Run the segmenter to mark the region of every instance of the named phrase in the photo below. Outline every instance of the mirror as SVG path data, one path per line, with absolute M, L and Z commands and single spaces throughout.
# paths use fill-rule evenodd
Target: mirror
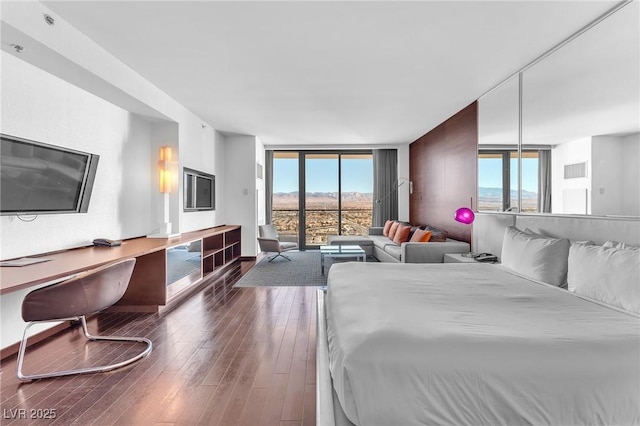
M 479 100 L 478 109 L 478 180 L 477 211 L 510 211 L 518 207 L 517 195 L 518 187 L 518 163 L 517 159 L 519 138 L 519 79 L 516 75 Z
M 202 277 L 202 270 L 201 265 L 202 263 L 201 240 L 196 240 L 189 243 L 174 246 L 166 250 L 166 265 L 167 271 L 166 276 L 167 292 L 169 296 L 175 293 L 181 289 L 198 280 Z
M 640 217 L 640 106 L 640 51 L 638 14 L 639 4 L 633 1 L 521 73 L 522 131 L 518 157 L 518 144 L 508 155 L 515 155 L 515 163 L 520 165 L 522 184 L 518 195 L 497 209 L 495 202 L 484 211 L 520 210 L 524 212 L 546 212 L 556 214 L 584 214 Z M 479 122 L 478 211 L 487 205 L 482 203 L 483 152 L 500 144 L 508 145 L 518 121 L 514 117 L 513 96 L 517 101 L 518 84 L 516 76 L 479 100 Z M 503 175 L 514 170 L 503 167 Z M 504 156 L 501 164 L 507 164 Z

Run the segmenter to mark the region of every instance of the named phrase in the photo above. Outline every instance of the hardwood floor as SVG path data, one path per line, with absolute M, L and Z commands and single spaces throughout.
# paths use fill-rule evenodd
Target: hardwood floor
M 20 384 L 15 375 L 15 356 L 1 361 L 1 425 L 45 424 L 50 425 L 265 425 L 315 425 L 315 287 L 296 287 L 232 288 L 233 284 L 256 263 L 251 261 L 240 261 L 218 276 L 205 288 L 171 311 L 160 314 L 104 313 L 89 321 L 89 330 L 95 334 L 141 336 L 150 338 L 154 345 L 152 354 L 128 367 L 107 373 L 71 376 Z M 28 373 L 44 370 L 71 368 L 88 361 L 109 363 L 116 357 L 123 359 L 141 349 L 142 345 L 86 342 L 80 328 L 73 328 L 50 338 L 28 350 L 24 369 Z

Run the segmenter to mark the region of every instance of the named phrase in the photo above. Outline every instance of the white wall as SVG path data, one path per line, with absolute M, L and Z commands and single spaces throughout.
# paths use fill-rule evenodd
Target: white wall
M 1 51 L 2 67 L 1 81 L 2 87 L 2 133 L 100 155 L 94 186 L 88 212 L 83 214 L 57 214 L 39 215 L 31 222 L 23 222 L 15 216 L 0 216 L 0 226 L 2 230 L 1 258 L 10 258 L 86 245 L 98 236 L 117 239 L 143 235 L 147 232 L 151 201 L 148 196 L 150 184 L 149 164 L 151 127 L 149 122 L 134 115 L 6 53 Z
M 587 137 L 555 146 L 552 151 L 552 213 L 557 214 L 590 214 L 591 174 L 591 138 Z M 564 165 L 579 163 L 587 161 L 587 177 L 583 178 L 568 179 L 564 180 Z M 585 209 L 585 196 L 586 198 L 587 207 Z
M 591 162 L 591 184 L 592 188 L 591 205 L 591 214 L 595 215 L 622 214 L 622 201 L 625 188 L 622 179 L 622 157 L 623 153 L 622 144 L 620 138 L 615 136 L 592 136 L 591 155 L 592 155 Z
M 265 173 L 266 173 L 265 156 L 265 148 L 262 142 L 258 139 L 256 139 L 256 214 L 257 224 L 258 226 L 266 224 L 266 208 L 265 204 L 266 198 Z M 261 176 L 257 176 L 257 168 L 259 164 L 263 172 Z M 259 251 L 256 247 L 257 253 Z M 257 242 L 256 240 L 256 246 L 257 247 Z
M 180 162 L 181 166 L 211 174 L 216 177 L 215 188 L 216 209 L 212 211 L 193 211 L 183 212 L 182 177 L 182 169 L 180 173 L 180 190 L 178 197 L 180 208 L 179 218 L 180 232 L 187 232 L 211 227 L 224 223 L 224 211 L 226 204 L 224 197 L 225 178 L 224 176 L 225 152 L 224 136 L 200 120 L 190 119 L 180 124 Z M 236 224 L 232 221 L 227 223 Z
M 242 256 L 257 256 L 257 211 L 258 207 L 256 193 L 256 161 L 258 149 L 263 149 L 262 145 L 255 136 L 235 135 L 225 137 L 225 170 L 226 182 L 225 187 L 226 193 L 225 198 L 226 208 L 225 212 L 227 223 L 242 225 Z
M 569 214 L 573 213 L 599 215 L 628 216 L 640 217 L 640 132 L 623 136 L 607 135 L 588 137 L 558 145 L 552 150 L 552 174 L 553 178 L 552 197 L 553 213 Z M 586 178 L 564 179 L 564 165 L 584 162 L 588 164 Z M 578 196 L 587 191 L 588 211 L 584 211 L 584 201 Z
M 640 216 L 640 133 L 636 133 L 621 138 L 622 142 L 622 166 L 621 181 L 624 186 L 623 192 L 624 192 L 621 205 L 622 209 L 622 215 L 635 216 Z

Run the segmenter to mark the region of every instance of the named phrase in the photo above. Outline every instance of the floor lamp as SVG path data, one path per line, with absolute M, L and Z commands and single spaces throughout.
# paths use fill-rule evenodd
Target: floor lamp
M 460 207 L 462 208 L 457 209 L 453 218 L 458 222 L 469 225 L 473 223 L 475 216 L 474 212 L 470 208 L 464 207 Z M 474 257 L 474 254 L 471 250 L 469 254 L 463 255 L 465 257 Z
M 181 233 L 172 233 L 172 225 L 170 221 L 170 193 L 172 192 L 174 176 L 172 169 L 172 161 L 173 157 L 172 148 L 168 146 L 165 146 L 160 148 L 159 173 L 160 192 L 162 197 L 163 207 L 163 222 L 158 232 L 147 235 L 147 238 L 170 238 L 179 236 Z
M 397 191 L 405 182 L 405 181 L 408 182 L 409 186 L 409 194 L 413 194 L 413 181 L 411 181 L 407 178 L 402 177 L 397 179 L 396 179 L 392 185 L 392 187 L 384 196 L 380 198 L 375 200 L 376 205 L 377 204 L 381 204 L 383 200 L 390 196 L 393 192 Z

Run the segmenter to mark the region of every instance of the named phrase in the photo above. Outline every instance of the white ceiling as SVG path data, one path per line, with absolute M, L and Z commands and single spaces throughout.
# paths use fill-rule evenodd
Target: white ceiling
M 380 1 L 252 2 L 192 1 L 44 1 L 58 18 L 63 18 L 219 131 L 256 135 L 267 145 L 368 145 L 412 142 L 529 62 L 618 3 L 614 1 Z

